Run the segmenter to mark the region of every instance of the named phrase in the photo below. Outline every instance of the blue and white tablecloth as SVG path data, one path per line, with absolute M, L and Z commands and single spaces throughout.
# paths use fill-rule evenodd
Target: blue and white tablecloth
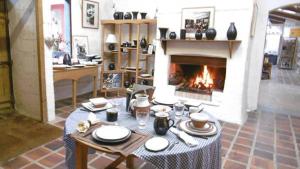
M 153 165 L 153 168 L 170 169 L 217 169 L 221 168 L 221 146 L 220 135 L 221 127 L 218 121 L 209 114 L 213 120 L 214 120 L 218 130 L 218 134 L 212 137 L 205 139 L 195 137 L 200 143 L 198 146 L 191 148 L 187 146 L 183 142 L 179 141 L 179 144 L 176 144 L 173 149 L 159 152 L 149 152 L 142 146 L 132 153 L 139 158 L 144 160 Z M 64 138 L 66 150 L 66 163 L 69 169 L 75 169 L 75 144 L 74 140 L 69 136 L 76 131 L 76 127 L 78 123 L 83 120 L 87 120 L 88 116 L 88 112 L 77 109 L 66 119 L 64 131 Z M 150 119 L 147 125 L 146 129 L 142 130 L 138 129 L 138 125 L 136 119 L 127 112 L 125 110 L 126 104 L 125 106 L 126 101 L 125 98 L 119 98 L 111 100 L 111 101 L 119 103 L 121 108 L 121 112 L 119 112 L 118 119 L 118 124 L 122 125 L 134 130 L 138 130 L 142 132 L 150 134 L 154 136 L 156 135 L 153 128 L 153 124 L 154 118 L 150 116 Z M 167 139 L 172 143 L 178 140 L 176 136 L 172 132 L 167 132 L 167 134 L 163 137 Z M 101 120 L 106 120 L 106 113 L 107 112 L 104 111 L 96 113 L 97 118 Z

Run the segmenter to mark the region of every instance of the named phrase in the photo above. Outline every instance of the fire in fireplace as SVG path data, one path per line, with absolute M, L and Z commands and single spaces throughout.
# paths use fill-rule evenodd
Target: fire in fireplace
M 204 94 L 211 95 L 213 90 L 223 91 L 225 82 L 226 70 L 226 60 L 219 58 L 200 57 L 190 56 L 176 56 L 171 56 L 171 61 L 169 73 L 169 85 L 175 85 L 177 91 L 190 92 Z

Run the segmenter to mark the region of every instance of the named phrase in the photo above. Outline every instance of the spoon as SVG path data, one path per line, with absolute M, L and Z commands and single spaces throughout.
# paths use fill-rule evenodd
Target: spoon
M 173 142 L 173 143 L 168 149 L 169 152 L 176 144 L 179 144 L 179 141 L 177 141 Z

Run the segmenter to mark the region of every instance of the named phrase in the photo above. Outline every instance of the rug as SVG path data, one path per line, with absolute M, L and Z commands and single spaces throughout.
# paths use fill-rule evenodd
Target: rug
M 0 156 L 0 164 L 33 148 L 37 147 L 46 143 L 63 135 L 63 131 L 57 127 L 44 123 L 38 121 L 24 116 L 16 113 L 5 113 L 0 115 Z

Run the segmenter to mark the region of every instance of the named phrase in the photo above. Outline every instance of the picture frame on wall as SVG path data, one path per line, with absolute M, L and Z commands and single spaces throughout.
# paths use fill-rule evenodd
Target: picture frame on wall
M 99 3 L 94 1 L 86 0 L 82 0 L 82 26 L 83 28 L 87 28 L 98 29 L 99 27 Z
M 72 44 L 72 51 L 73 57 L 74 59 L 78 59 L 81 60 L 86 59 L 86 55 L 88 54 L 89 48 L 88 40 L 88 36 L 81 36 L 75 35 L 74 37 L 73 35 Z
M 213 7 L 198 7 L 196 8 L 184 8 L 182 9 L 181 24 L 182 29 L 186 29 L 186 32 L 190 34 L 190 33 L 194 33 L 198 30 L 204 32 L 209 28 L 214 26 L 215 10 L 215 8 Z

